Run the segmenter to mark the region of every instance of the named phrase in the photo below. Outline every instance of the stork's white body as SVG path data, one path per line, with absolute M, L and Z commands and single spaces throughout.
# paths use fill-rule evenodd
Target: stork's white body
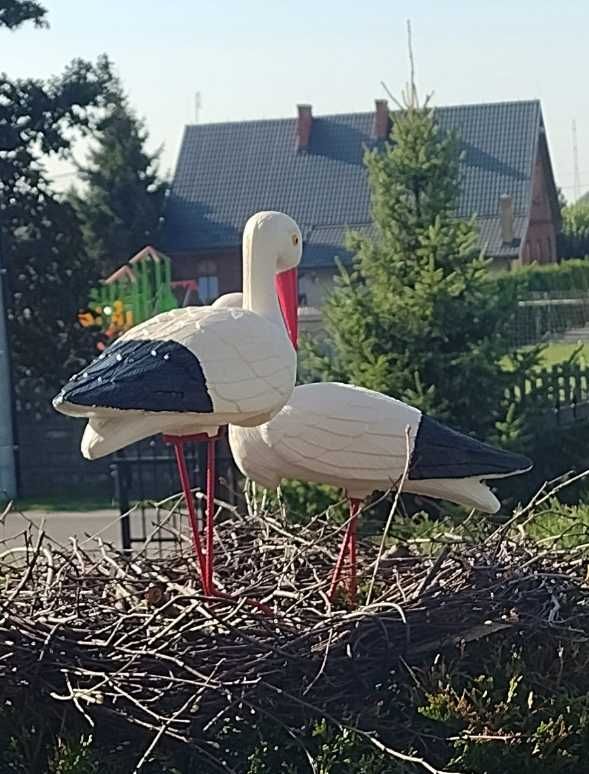
M 296 353 L 289 339 L 275 291 L 275 275 L 296 267 L 300 260 L 302 247 L 300 232 L 294 221 L 281 213 L 268 212 L 252 216 L 244 232 L 244 308 L 189 307 L 163 313 L 129 330 L 83 371 L 73 377 L 54 401 L 55 408 L 67 415 L 89 418 L 82 442 L 82 455 L 91 459 L 103 456 L 158 432 L 179 435 L 202 433 L 215 436 L 220 426 L 231 423 L 238 425 L 257 424 L 268 420 L 282 407 L 293 391 L 296 373 Z
M 292 393 L 296 372 L 296 354 L 283 328 L 270 321 L 265 322 L 254 313 L 241 310 L 219 310 L 208 307 L 192 307 L 167 312 L 134 328 L 118 340 L 117 345 L 110 348 L 109 357 L 116 357 L 127 335 L 132 342 L 146 340 L 152 343 L 162 340 L 182 344 L 200 363 L 213 408 L 211 415 L 177 408 L 171 411 L 151 411 L 132 409 L 121 409 L 98 405 L 87 410 L 71 406 L 67 413 L 74 416 L 87 416 L 89 420 L 82 442 L 82 454 L 89 459 L 103 456 L 158 432 L 181 436 L 202 433 L 212 436 L 217 434 L 219 426 L 231 422 L 239 424 L 266 422 L 277 412 Z M 170 366 L 175 354 L 171 352 L 159 357 L 162 370 Z M 155 344 L 148 357 L 158 357 L 158 348 Z M 117 389 L 133 389 L 122 381 Z M 173 376 L 170 381 L 170 392 L 176 391 Z
M 229 427 L 229 440 L 236 463 L 244 474 L 265 487 L 276 488 L 283 479 L 295 479 L 341 487 L 351 498 L 362 500 L 373 491 L 393 489 L 402 478 L 408 456 L 409 474 L 402 489 L 407 492 L 447 500 L 488 512 L 497 512 L 500 503 L 483 480 L 521 473 L 531 466 L 526 458 L 500 451 L 448 429 L 427 418 L 428 427 L 439 433 L 439 441 L 432 440 L 432 433 L 427 429 L 428 439 L 422 441 L 424 417 L 420 411 L 400 401 L 373 391 L 350 385 L 330 382 L 297 386 L 288 402 L 273 419 L 263 425 L 251 428 Z M 436 477 L 423 477 L 433 470 L 431 458 L 439 460 Z M 457 471 L 468 471 L 470 464 L 475 475 L 456 475 Z

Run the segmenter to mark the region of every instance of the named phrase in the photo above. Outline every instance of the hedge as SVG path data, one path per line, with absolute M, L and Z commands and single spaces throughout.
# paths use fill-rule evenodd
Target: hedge
M 564 291 L 589 291 L 589 259 L 572 259 L 561 263 L 541 266 L 535 264 L 523 267 L 519 267 L 509 272 L 491 275 L 490 281 L 502 288 L 514 287 L 520 297 L 537 293 L 556 293 Z

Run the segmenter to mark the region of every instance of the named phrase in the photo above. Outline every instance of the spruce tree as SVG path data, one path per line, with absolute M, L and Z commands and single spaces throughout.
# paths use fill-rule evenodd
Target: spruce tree
M 97 262 L 103 274 L 108 274 L 146 245 L 157 243 L 160 232 L 163 206 L 167 185 L 158 175 L 159 151 L 150 154 L 145 148 L 148 136 L 143 124 L 134 114 L 119 85 L 117 97 L 107 112 L 94 138 L 95 142 L 89 153 L 87 163 L 79 167 L 80 178 L 86 185 L 80 192 L 72 193 L 72 200 L 81 221 L 87 249 Z
M 324 308 L 329 355 L 311 349 L 306 361 L 316 376 L 351 382 L 403 399 L 456 427 L 491 438 L 507 415 L 505 389 L 521 381 L 521 371 L 535 363 L 535 353 L 504 368 L 512 349 L 507 327 L 515 311 L 516 299 L 500 293 L 488 280 L 488 262 L 479 254 L 475 221 L 460 220 L 455 216 L 460 184 L 460 147 L 458 137 L 441 130 L 431 107 L 410 104 L 392 115 L 392 133 L 385 148 L 368 151 L 365 158 L 371 187 L 374 235 L 350 233 L 347 244 L 355 255 L 351 271 L 341 270 L 335 288 Z

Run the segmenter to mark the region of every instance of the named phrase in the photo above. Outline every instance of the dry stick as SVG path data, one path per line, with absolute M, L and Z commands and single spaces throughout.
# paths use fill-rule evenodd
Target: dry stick
M 559 491 L 577 481 L 589 476 L 589 468 L 572 477 L 561 482 L 550 490 L 540 497 L 545 485 L 533 496 L 528 505 L 515 513 L 513 517 L 494 531 L 488 539 L 492 539 L 498 536 L 503 540 L 509 530 L 522 516 L 543 503 L 555 495 Z
M 145 554 L 153 539 L 160 530 L 164 529 L 168 523 L 177 514 L 180 509 L 183 498 L 182 494 L 170 509 L 162 521 L 155 524 L 151 532 L 146 537 L 144 543 L 143 548 L 134 554 L 135 560 L 142 555 Z M 161 504 L 159 503 L 154 504 L 159 511 L 161 508 Z
M 442 565 L 448 554 L 450 549 L 450 546 L 446 544 L 443 547 L 426 576 L 423 579 L 414 593 L 414 598 L 419 598 L 427 588 Z
M 411 458 L 410 445 L 410 427 L 406 426 L 405 430 L 406 452 L 406 456 L 404 469 L 396 490 L 394 499 L 390 510 L 382 537 L 377 558 L 375 563 L 372 577 L 366 601 L 366 605 L 370 604 L 377 575 L 384 549 L 385 544 L 398 504 L 401 492 L 407 477 Z
M 86 537 L 81 541 L 80 545 L 90 542 L 94 540 L 104 532 L 116 524 L 121 521 L 121 519 L 127 516 L 130 517 L 134 511 L 138 510 L 140 506 L 140 503 L 136 503 L 124 514 L 119 514 L 96 532 L 90 535 L 86 534 Z
M 139 772 L 148 761 L 151 754 L 159 742 L 163 735 L 168 733 L 169 726 L 176 720 L 179 715 L 188 710 L 189 711 L 196 700 L 196 697 L 191 696 L 173 715 L 164 722 L 157 732 L 154 738 L 133 770 L 132 774 Z M 207 757 L 211 757 L 210 753 L 206 753 Z M 220 765 L 218 770 L 224 770 Z M 204 752 L 201 747 L 201 752 Z
M 351 515 L 341 524 L 336 526 L 336 528 L 324 535 L 320 535 L 314 540 L 310 542 L 306 541 L 304 545 L 293 553 L 288 561 L 284 561 L 282 573 L 276 585 L 279 589 L 286 572 L 295 564 L 295 562 L 309 550 L 313 548 L 319 547 L 323 548 L 321 544 L 330 540 L 337 534 L 343 531 L 349 524 L 355 516 Z M 261 601 L 270 601 L 265 598 Z M 306 527 L 309 529 L 311 523 Z M 269 597 L 272 598 L 273 594 Z
M 431 774 L 464 774 L 464 772 L 438 770 L 422 758 L 405 754 L 386 746 L 375 737 L 370 734 L 359 729 L 351 729 L 369 742 L 379 750 L 390 756 L 410 764 L 420 766 Z
M 326 645 L 323 659 L 320 668 L 315 676 L 303 692 L 303 696 L 310 692 L 313 687 L 317 682 L 323 674 L 325 669 L 331 646 L 334 631 L 332 627 L 329 632 L 328 640 Z
M 41 526 L 39 530 L 35 547 L 34 546 L 32 557 L 28 565 L 19 582 L 8 596 L 6 600 L 2 603 L 2 606 L 5 610 L 13 602 L 32 576 L 40 551 L 42 542 L 44 538 L 45 534 L 43 527 L 45 520 L 43 519 Z

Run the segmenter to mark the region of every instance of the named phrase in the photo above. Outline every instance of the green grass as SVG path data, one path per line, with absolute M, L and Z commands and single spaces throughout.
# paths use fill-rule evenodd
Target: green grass
M 579 355 L 576 361 L 583 365 L 589 365 L 589 342 L 558 341 L 547 344 L 543 350 L 541 355 L 540 364 L 542 367 L 549 368 L 557 364 L 568 361 L 575 351 L 579 350 Z M 510 359 L 507 356 L 502 362 L 503 367 L 510 371 L 512 367 Z M 523 352 L 530 347 L 521 347 Z
M 542 364 L 547 367 L 567 361 L 578 348 L 581 342 L 564 342 L 552 342 L 543 350 L 542 357 Z M 584 365 L 589 364 L 589 342 L 584 342 L 579 355 L 579 362 Z
M 96 496 L 92 497 L 76 496 L 65 495 L 58 495 L 35 498 L 23 498 L 19 499 L 14 502 L 14 509 L 22 511 L 32 511 L 39 510 L 51 512 L 66 511 L 85 512 L 104 509 L 113 507 L 112 502 L 109 498 Z

